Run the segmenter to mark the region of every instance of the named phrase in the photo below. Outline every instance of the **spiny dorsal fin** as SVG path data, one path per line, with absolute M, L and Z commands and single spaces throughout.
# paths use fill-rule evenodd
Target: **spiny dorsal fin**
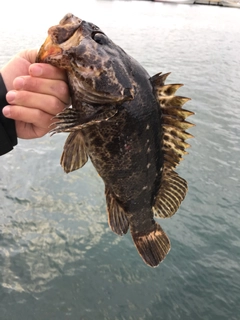
M 150 80 L 153 86 L 153 89 L 161 110 L 161 116 L 163 132 L 161 141 L 164 157 L 164 161 L 161 174 L 161 180 L 159 189 L 156 195 L 154 204 L 152 209 L 156 217 L 157 216 L 163 218 L 171 217 L 177 211 L 187 192 L 187 182 L 177 174 L 174 170 L 183 158 L 183 155 L 188 153 L 184 150 L 190 146 L 185 140 L 194 136 L 184 131 L 193 126 L 194 125 L 184 120 L 195 113 L 182 108 L 185 103 L 191 99 L 188 98 L 174 95 L 178 88 L 182 86 L 181 84 L 173 84 L 165 85 L 165 81 L 169 74 L 161 74 L 161 73 L 152 77 Z
M 165 85 L 165 81 L 170 73 L 163 74 L 159 73 L 150 78 L 154 91 L 156 97 L 159 103 L 162 115 L 163 136 L 162 137 L 163 141 L 162 142 L 164 154 L 164 163 L 163 168 L 165 167 L 174 169 L 178 165 L 181 160 L 183 155 L 186 154 L 185 148 L 187 148 L 191 145 L 185 143 L 185 139 L 191 138 L 193 136 L 184 131 L 195 125 L 184 120 L 195 113 L 191 112 L 182 108 L 185 103 L 190 100 L 190 98 L 179 96 L 175 96 L 174 94 L 183 84 L 171 84 Z
M 184 104 L 190 100 L 192 100 L 189 98 L 180 96 L 176 96 L 172 95 L 166 96 L 165 95 L 163 96 L 160 94 L 157 95 L 161 108 L 170 108 L 177 107 L 178 109 L 182 107 Z M 158 90 L 158 94 L 160 91 L 161 90 Z
M 165 81 L 170 74 L 170 72 L 165 74 L 162 74 L 162 72 L 159 73 L 150 78 L 150 80 L 154 88 L 158 87 L 163 86 Z
M 169 85 L 164 85 L 160 86 L 158 90 L 158 94 L 163 95 L 161 96 L 166 96 L 173 95 L 179 88 L 183 86 L 183 84 L 167 84 Z

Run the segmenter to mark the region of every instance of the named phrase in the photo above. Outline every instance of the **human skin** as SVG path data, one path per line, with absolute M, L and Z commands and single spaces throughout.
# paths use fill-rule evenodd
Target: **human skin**
M 54 122 L 54 116 L 71 104 L 67 82 L 67 78 L 65 72 L 48 64 L 34 63 L 37 55 L 37 50 L 32 49 L 22 51 L 13 57 L 0 71 L 2 75 L 7 91 L 6 99 L 9 104 L 3 108 L 3 112 L 4 116 L 15 120 L 16 130 L 18 138 L 27 139 L 39 138 L 46 134 L 51 129 Z

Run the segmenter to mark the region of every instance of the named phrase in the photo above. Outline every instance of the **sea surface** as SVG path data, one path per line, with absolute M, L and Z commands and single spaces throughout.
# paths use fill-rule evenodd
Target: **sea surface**
M 136 59 L 153 75 L 159 72 L 172 72 L 168 79 L 170 83 L 185 83 L 178 93 L 193 99 L 185 106 L 196 114 L 190 119 L 196 126 L 189 131 L 196 137 L 188 141 L 192 146 L 177 172 L 188 181 L 189 189 L 187 196 L 176 215 L 160 223 L 171 239 L 172 249 L 162 264 L 153 269 L 145 265 L 135 249 L 129 234 L 123 237 L 116 236 L 108 227 L 103 183 L 89 161 L 82 169 L 67 175 L 63 171 L 59 162 L 66 135 L 46 136 L 37 140 L 20 140 L 14 151 L 0 158 L 0 320 L 102 320 L 148 320 L 152 319 L 175 320 L 240 320 L 240 314 L 240 83 L 240 9 L 209 6 L 164 4 L 147 1 L 23 1 L 5 1 L 0 21 L 0 67 L 13 55 L 25 48 L 39 47 L 46 37 L 48 28 L 57 23 L 66 13 L 70 12 L 101 27 L 110 38 Z

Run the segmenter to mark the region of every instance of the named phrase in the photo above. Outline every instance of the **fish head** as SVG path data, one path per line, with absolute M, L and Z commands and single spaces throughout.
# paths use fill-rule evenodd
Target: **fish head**
M 80 19 L 72 14 L 66 14 L 58 25 L 51 27 L 48 31 L 48 36 L 39 51 L 36 62 L 48 63 L 67 71 L 70 86 L 73 92 L 78 92 L 82 101 L 89 103 L 117 103 L 134 99 L 135 85 L 131 77 L 131 68 L 130 57 L 118 46 L 112 42 L 102 30 L 95 25 Z

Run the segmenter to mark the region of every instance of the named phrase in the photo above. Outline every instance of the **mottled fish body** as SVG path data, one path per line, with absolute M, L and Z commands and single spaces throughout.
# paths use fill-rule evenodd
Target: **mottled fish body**
M 57 116 L 58 122 L 53 132 L 70 132 L 66 141 L 61 159 L 61 164 L 67 173 L 80 168 L 86 163 L 89 157 L 105 184 L 105 190 L 109 225 L 114 232 L 120 235 L 126 234 L 129 228 L 139 254 L 148 265 L 155 267 L 164 259 L 170 248 L 170 241 L 160 225 L 154 220 L 154 216 L 164 218 L 171 217 L 178 209 L 187 192 L 187 183 L 174 170 L 186 152 L 185 148 L 190 146 L 184 141 L 192 136 L 184 131 L 193 125 L 184 120 L 193 113 L 181 107 L 190 99 L 174 95 L 181 84 L 164 85 L 168 74 L 158 74 L 150 78 L 147 72 L 139 63 L 113 42 L 95 25 L 82 20 L 71 14 L 67 14 L 58 25 L 50 28 L 48 37 L 38 53 L 37 62 L 45 62 L 64 69 L 67 71 L 72 100 L 72 107 L 66 109 Z

